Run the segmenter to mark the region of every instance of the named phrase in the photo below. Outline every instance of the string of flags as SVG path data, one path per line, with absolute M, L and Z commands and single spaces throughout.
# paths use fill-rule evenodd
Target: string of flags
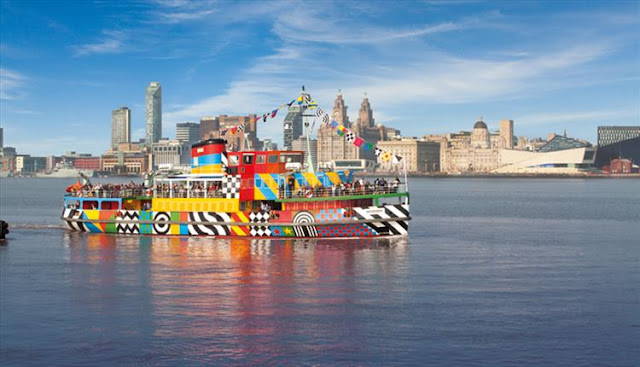
M 308 93 L 302 93 L 300 96 L 287 103 L 283 103 L 275 109 L 271 111 L 257 116 L 255 120 L 257 122 L 262 120 L 265 124 L 268 119 L 274 119 L 281 108 L 287 108 L 295 104 L 311 109 L 316 109 L 316 117 L 320 119 L 324 124 L 328 125 L 335 130 L 337 134 L 344 137 L 346 141 L 367 151 L 373 151 L 375 156 L 385 162 L 391 162 L 395 164 L 400 163 L 403 158 L 388 151 L 386 151 L 356 135 L 353 131 L 347 128 L 335 120 L 324 110 L 318 107 L 317 103 L 313 101 Z M 246 122 L 221 131 L 221 137 L 228 133 L 232 135 L 238 132 L 244 131 Z

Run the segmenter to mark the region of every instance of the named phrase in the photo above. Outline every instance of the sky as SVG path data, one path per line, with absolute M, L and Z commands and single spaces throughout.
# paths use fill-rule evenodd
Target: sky
M 515 136 L 544 137 L 553 132 L 595 142 L 598 125 L 640 125 L 640 1 L 334 1 L 204 1 L 158 0 L 126 2 L 102 1 L 20 1 L 0 1 L 0 124 L 4 129 L 4 145 L 16 147 L 19 154 L 60 155 L 67 151 L 101 154 L 110 147 L 111 111 L 125 105 L 132 110 L 132 140 L 144 137 L 145 89 L 151 81 L 161 82 L 163 93 L 163 137 L 175 138 L 175 123 L 200 120 L 200 116 L 262 114 L 298 96 L 302 84 L 322 109 L 331 110 L 338 90 L 342 91 L 351 121 L 355 121 L 364 95 L 368 95 L 376 122 L 400 129 L 405 137 L 470 130 L 481 115 L 491 131 L 498 129 L 501 118 L 513 119 Z M 258 124 L 258 137 L 282 141 L 282 113 L 272 121 Z

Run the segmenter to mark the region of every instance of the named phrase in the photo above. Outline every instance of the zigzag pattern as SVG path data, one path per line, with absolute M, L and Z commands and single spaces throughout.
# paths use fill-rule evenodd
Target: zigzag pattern
M 78 220 L 83 219 L 83 211 L 77 209 L 65 208 L 63 214 L 63 218 L 67 219 Z M 87 231 L 86 227 L 83 222 L 76 221 L 66 220 L 67 225 L 69 226 L 71 230 L 76 231 L 80 231 L 84 232 Z
M 116 214 L 116 229 L 117 233 L 130 234 L 140 234 L 139 223 L 129 223 L 132 222 L 137 222 L 139 219 L 139 214 L 137 211 L 127 210 L 119 210 Z

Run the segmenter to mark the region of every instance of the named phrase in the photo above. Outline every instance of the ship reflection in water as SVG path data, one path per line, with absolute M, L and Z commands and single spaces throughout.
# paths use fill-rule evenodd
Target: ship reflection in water
M 347 354 L 367 351 L 366 336 L 379 331 L 373 318 L 380 307 L 388 307 L 401 298 L 407 283 L 409 246 L 406 238 L 334 240 L 254 240 L 189 237 L 168 237 L 120 236 L 71 232 L 65 231 L 63 235 L 72 269 L 71 280 L 79 292 L 73 297 L 74 307 L 115 322 L 100 329 L 125 340 L 129 338 L 143 348 L 144 362 L 167 363 L 174 361 L 204 362 L 212 358 L 233 363 L 274 363 L 298 355 L 317 356 L 324 353 Z

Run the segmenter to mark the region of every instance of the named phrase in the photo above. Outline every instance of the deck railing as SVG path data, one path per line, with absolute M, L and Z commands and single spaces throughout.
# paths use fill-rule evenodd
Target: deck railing
M 96 188 L 84 189 L 75 192 L 69 193 L 70 196 L 83 197 L 108 198 L 127 198 L 145 196 L 152 196 L 158 198 L 226 198 L 221 189 L 210 189 L 206 191 L 204 189 L 194 188 L 189 189 L 183 186 L 179 186 L 172 189 L 165 187 L 156 187 L 153 189 L 147 189 L 143 187 L 110 189 Z M 313 187 L 304 186 L 297 189 L 291 190 L 284 187 L 279 188 L 277 195 L 278 199 L 343 197 L 347 196 L 370 195 L 379 195 L 406 192 L 406 183 L 401 183 L 398 185 L 389 185 L 381 186 L 367 185 L 355 187 L 354 185 L 345 186 Z

